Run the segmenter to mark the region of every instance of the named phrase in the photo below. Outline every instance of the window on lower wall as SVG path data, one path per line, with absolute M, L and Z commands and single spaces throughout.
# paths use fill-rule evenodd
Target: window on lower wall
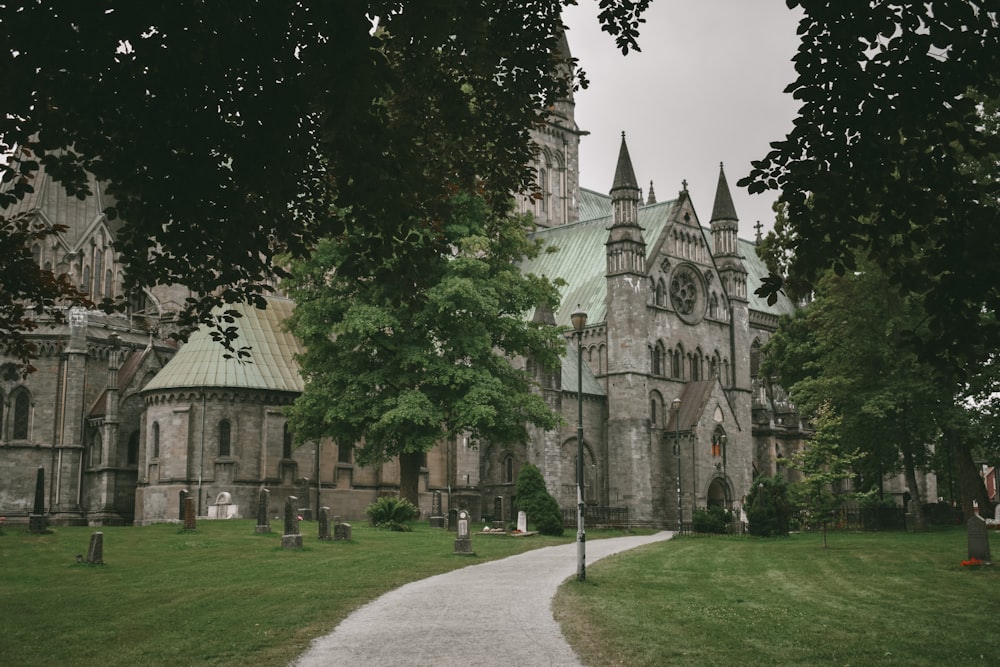
M 231 423 L 228 419 L 224 419 L 219 422 L 218 429 L 218 436 L 219 440 L 218 447 L 219 457 L 227 457 L 231 456 Z

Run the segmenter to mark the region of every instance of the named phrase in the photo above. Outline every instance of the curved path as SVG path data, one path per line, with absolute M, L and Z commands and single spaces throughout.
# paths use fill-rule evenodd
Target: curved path
M 338 625 L 331 634 L 314 640 L 308 650 L 293 664 L 298 667 L 390 667 L 457 666 L 580 667 L 580 663 L 552 615 L 551 603 L 559 585 L 576 572 L 576 542 L 570 544 L 538 549 L 515 556 L 468 567 L 414 582 L 388 593 L 354 612 Z M 588 565 L 606 556 L 673 536 L 669 531 L 650 535 L 593 540 L 586 543 L 586 558 Z

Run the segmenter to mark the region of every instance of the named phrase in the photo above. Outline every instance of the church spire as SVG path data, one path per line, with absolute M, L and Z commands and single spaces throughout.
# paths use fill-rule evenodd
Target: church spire
M 645 245 L 641 228 L 638 223 L 638 213 L 641 196 L 623 132 L 621 145 L 613 184 L 610 191 L 613 218 L 607 243 L 608 265 L 608 275 L 623 273 L 644 273 Z
M 724 171 L 723 163 L 720 162 L 720 173 L 710 222 L 714 222 L 724 220 L 730 220 L 737 221 L 738 219 Z

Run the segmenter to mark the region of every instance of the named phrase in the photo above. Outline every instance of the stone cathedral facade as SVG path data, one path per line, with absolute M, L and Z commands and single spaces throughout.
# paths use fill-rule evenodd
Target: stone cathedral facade
M 674 199 L 657 202 L 652 185 L 643 199 L 623 135 L 614 181 L 605 194 L 580 188 L 578 158 L 580 138 L 572 98 L 557 104 L 550 122 L 536 132 L 538 193 L 517 198 L 519 209 L 535 214 L 538 237 L 559 250 L 523 264 L 523 270 L 566 280 L 559 309 L 530 316 L 569 327 L 573 311 L 587 311 L 588 322 L 580 338 L 568 330 L 562 368 L 544 373 L 529 360 L 513 360 L 534 374 L 538 389 L 566 424 L 555 431 L 533 430 L 526 442 L 505 446 L 459 438 L 428 451 L 421 477 L 421 507 L 427 514 L 437 493 L 444 509 L 466 508 L 476 517 L 509 518 L 518 471 L 527 461 L 540 467 L 550 491 L 565 510 L 576 507 L 577 384 L 582 382 L 585 500 L 594 513 L 625 512 L 631 524 L 674 527 L 679 519 L 690 521 L 694 509 L 714 505 L 739 506 L 754 476 L 785 471 L 782 459 L 801 446 L 805 432 L 782 391 L 757 375 L 760 350 L 792 304 L 782 299 L 770 306 L 751 292 L 766 272 L 750 241 L 739 238 L 738 218 L 722 168 L 707 221 L 698 215 L 686 183 Z M 137 294 L 127 315 L 111 316 L 80 310 L 69 312 L 67 324 L 37 329 L 38 371 L 22 379 L 11 360 L 0 358 L 0 512 L 14 523 L 30 513 L 37 468 L 46 468 L 45 510 L 53 523 L 138 524 L 178 520 L 180 491 L 195 494 L 200 516 L 219 515 L 218 499 L 228 493 L 227 513 L 252 519 L 260 489 L 269 489 L 273 515 L 293 495 L 306 511 L 325 506 L 346 519 L 364 519 L 364 508 L 378 496 L 399 491 L 396 463 L 366 469 L 353 464 L 351 447 L 327 441 L 293 449 L 282 411 L 303 389 L 294 359 L 299 343 L 280 326 L 294 304 L 272 298 L 266 311 L 245 310 L 238 346 L 252 347 L 251 366 L 225 359 L 221 348 L 199 333 L 179 348 L 168 340 L 172 313 L 188 294 L 177 286 Z M 104 190 L 94 182 L 89 200 L 72 200 L 43 172 L 36 174 L 35 194 L 20 207 L 67 230 L 32 249 L 39 264 L 67 274 L 93 294 L 115 298 L 120 292 L 124 259 L 115 249 L 116 226 L 104 216 Z M 578 341 L 582 346 L 583 368 L 577 368 Z

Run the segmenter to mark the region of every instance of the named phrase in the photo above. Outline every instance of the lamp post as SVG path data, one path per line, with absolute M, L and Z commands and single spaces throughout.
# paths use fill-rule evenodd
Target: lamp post
M 671 409 L 675 426 L 675 446 L 677 489 L 677 530 L 678 534 L 682 533 L 682 504 L 681 481 L 681 461 L 679 441 L 679 414 L 682 401 L 678 398 L 674 398 L 671 404 Z
M 722 469 L 724 492 L 724 501 L 726 511 L 730 509 L 729 503 L 728 482 L 726 470 L 727 439 L 728 440 L 726 433 L 722 433 L 719 438 L 722 451 Z
M 577 578 L 580 582 L 586 579 L 585 550 L 584 503 L 584 465 L 582 383 L 582 336 L 587 320 L 587 313 L 583 311 L 579 309 L 571 315 L 571 321 L 578 338 L 578 389 L 577 396 L 578 402 L 577 439 L 577 501 L 578 505 L 577 526 Z

